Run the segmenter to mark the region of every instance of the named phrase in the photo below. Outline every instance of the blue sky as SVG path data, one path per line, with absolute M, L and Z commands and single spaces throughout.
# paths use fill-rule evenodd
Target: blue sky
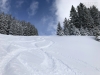
M 38 29 L 39 35 L 54 35 L 56 32 L 56 27 L 58 22 L 62 22 L 61 23 L 63 26 L 63 22 L 65 17 L 69 18 L 69 13 L 72 5 L 76 6 L 75 7 L 81 2 L 82 2 L 88 6 L 92 5 L 90 4 L 99 5 L 100 3 L 100 1 L 99 0 L 95 0 L 95 3 L 94 0 L 74 0 L 76 1 L 70 0 L 0 0 L 0 11 L 10 14 L 14 17 L 19 20 L 24 20 L 28 22 L 30 22 Z

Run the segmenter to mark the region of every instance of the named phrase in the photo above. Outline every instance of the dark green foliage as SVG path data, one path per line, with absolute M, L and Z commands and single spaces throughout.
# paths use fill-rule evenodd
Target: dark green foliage
M 85 12 L 84 11 L 86 7 L 81 3 L 80 2 L 79 6 L 77 6 L 78 15 L 79 17 L 78 16 L 79 22 L 79 27 L 78 28 L 80 28 L 82 26 L 84 26 L 85 18 Z
M 15 19 L 14 17 L 13 19 L 11 15 L 7 15 L 3 13 L 0 13 L 0 33 L 10 35 L 20 35 L 25 36 L 38 35 L 38 31 L 37 30 L 34 26 L 35 25 L 33 25 L 28 22 L 28 23 L 24 21 L 20 21 Z
M 100 13 L 98 9 L 93 5 L 94 6 L 90 7 L 90 12 L 92 17 L 94 21 L 94 27 L 100 25 Z
M 80 22 L 78 14 L 75 9 L 73 5 L 70 12 L 70 20 L 71 18 L 70 22 L 74 24 L 72 25 L 75 25 L 75 27 L 80 28 L 79 20 Z
M 92 17 L 91 16 L 90 12 L 88 8 L 86 8 L 86 6 L 81 3 L 80 3 L 78 7 L 77 7 L 79 18 L 79 24 L 85 28 L 92 28 L 94 23 L 94 21 Z

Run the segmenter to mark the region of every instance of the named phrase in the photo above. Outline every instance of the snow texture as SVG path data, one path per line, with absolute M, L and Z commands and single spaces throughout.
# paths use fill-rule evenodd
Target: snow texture
M 100 44 L 97 40 L 96 42 L 94 37 L 82 36 L 61 36 L 63 37 L 55 36 L 37 36 L 31 37 L 33 36 L 14 36 L 0 35 L 0 75 L 100 75 Z

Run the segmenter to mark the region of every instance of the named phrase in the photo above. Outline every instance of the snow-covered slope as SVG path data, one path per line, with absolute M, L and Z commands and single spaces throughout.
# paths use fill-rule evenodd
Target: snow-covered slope
M 0 35 L 0 75 L 100 75 L 100 42 L 94 40 L 94 37 L 90 37 L 74 36 L 65 36 L 61 37 L 55 36 L 39 36 L 31 37 L 33 36 L 28 37 L 20 36 L 14 36 Z

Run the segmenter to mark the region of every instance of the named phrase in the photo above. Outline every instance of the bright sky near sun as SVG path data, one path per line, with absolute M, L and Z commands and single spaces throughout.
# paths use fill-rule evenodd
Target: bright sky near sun
M 98 0 L 93 1 L 95 0 L 0 0 L 0 11 L 13 15 L 13 17 L 14 17 L 20 20 L 24 20 L 28 22 L 30 22 L 35 25 L 35 26 L 38 30 L 40 35 L 51 35 L 55 34 L 56 28 L 58 22 L 61 22 L 62 25 L 63 22 L 65 17 L 68 18 L 69 18 L 69 15 L 71 7 L 73 4 L 76 8 L 78 4 L 79 5 L 80 2 L 84 3 L 87 6 L 96 5 L 100 10 L 100 1 Z

